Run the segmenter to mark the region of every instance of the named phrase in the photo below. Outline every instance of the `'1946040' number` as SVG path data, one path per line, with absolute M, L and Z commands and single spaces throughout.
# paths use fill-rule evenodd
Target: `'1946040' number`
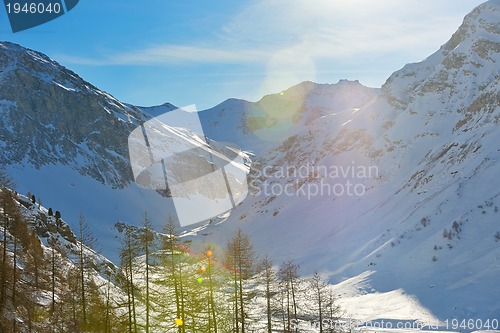
M 447 329 L 451 329 L 455 330 L 460 329 L 479 330 L 483 329 L 488 330 L 497 330 L 499 327 L 499 323 L 498 319 L 491 319 L 493 320 L 488 319 L 484 320 L 479 319 L 473 320 L 475 319 L 469 319 L 467 320 L 465 319 L 461 320 L 455 319 L 449 320 L 448 318 L 445 322 Z
M 61 11 L 61 7 L 60 3 L 54 2 L 56 3 L 50 3 L 46 4 L 42 3 L 26 3 L 22 4 L 18 2 L 8 3 L 7 2 L 6 6 L 8 14 L 18 14 L 22 13 L 29 14 L 37 14 L 52 13 L 59 14 Z

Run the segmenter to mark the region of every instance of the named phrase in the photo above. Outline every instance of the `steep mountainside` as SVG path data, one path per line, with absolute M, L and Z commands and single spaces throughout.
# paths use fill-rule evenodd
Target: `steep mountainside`
M 0 155 L 0 164 L 29 164 L 36 168 L 49 164 L 57 164 L 68 165 L 83 175 L 89 176 L 104 184 L 114 187 L 123 187 L 128 185 L 132 179 L 131 171 L 129 166 L 127 147 L 124 143 L 132 130 L 147 117 L 137 108 L 125 105 L 81 79 L 74 73 L 61 66 L 43 54 L 3 41 L 0 45 L 0 111 L 2 115 L 0 122 L 0 143 L 2 147 Z
M 152 117 L 138 108 L 121 103 L 110 95 L 101 91 L 72 72 L 42 54 L 8 42 L 1 42 L 0 48 L 0 165 L 15 181 L 17 190 L 21 193 L 43 194 L 43 200 L 59 208 L 72 228 L 76 228 L 80 214 L 84 213 L 96 235 L 108 245 L 103 249 L 105 254 L 116 261 L 117 246 L 113 224 L 119 220 L 140 224 L 146 208 L 155 220 L 164 221 L 169 214 L 168 203 L 156 192 L 140 188 L 135 184 L 129 160 L 127 139 L 133 129 Z M 146 203 L 162 208 L 149 209 Z
M 27 197 L 5 188 L 3 182 L 0 188 L 0 230 L 2 266 L 1 276 L 2 290 L 0 313 L 0 330 L 7 332 L 45 332 L 53 330 L 62 332 L 67 331 L 79 332 L 81 313 L 87 311 L 88 318 L 86 331 L 102 331 L 96 328 L 106 326 L 108 331 L 123 332 L 122 326 L 118 319 L 118 313 L 110 309 L 103 311 L 105 303 L 116 309 L 123 301 L 123 292 L 115 285 L 122 275 L 120 270 L 112 263 L 94 250 L 92 237 L 83 220 L 76 236 L 62 218 L 59 210 L 54 214 L 52 208 L 48 209 L 37 203 L 34 196 Z M 112 330 L 110 323 L 111 319 L 115 321 Z
M 499 220 L 500 192 L 496 178 L 499 173 L 500 70 L 500 1 L 489 1 L 470 12 L 457 32 L 440 50 L 422 62 L 408 65 L 393 74 L 383 87 L 379 98 L 357 109 L 322 116 L 303 126 L 283 143 L 256 158 L 253 186 L 256 194 L 237 208 L 223 225 L 203 229 L 207 237 L 221 243 L 234 228 L 241 227 L 252 234 L 260 252 L 270 254 L 279 261 L 296 257 L 307 274 L 318 270 L 330 272 L 332 282 L 372 271 L 363 282 L 379 291 L 401 290 L 417 297 L 423 305 L 440 318 L 496 318 L 500 312 L 500 303 L 493 295 L 500 294 L 497 278 L 500 271 Z
M 0 122 L 0 163 L 16 181 L 18 192 L 43 193 L 43 199 L 59 208 L 67 218 L 72 227 L 76 227 L 79 215 L 83 212 L 95 232 L 107 245 L 104 249 L 105 254 L 116 261 L 117 246 L 113 225 L 118 221 L 141 225 L 145 210 L 159 229 L 169 217 L 176 217 L 172 201 L 153 189 L 139 187 L 133 180 L 132 166 L 129 160 L 128 137 L 138 125 L 175 109 L 170 103 L 154 107 L 137 107 L 122 103 L 88 83 L 69 70 L 42 54 L 5 41 L 0 48 L 0 111 L 2 115 Z M 309 82 L 290 89 L 279 95 L 267 96 L 258 103 L 230 100 L 213 109 L 199 113 L 206 135 L 212 139 L 234 142 L 246 150 L 257 151 L 259 147 L 283 141 L 290 132 L 301 128 L 303 124 L 325 113 L 338 112 L 345 108 L 358 107 L 378 94 L 378 90 L 364 87 L 356 82 L 341 82 L 335 85 L 317 85 Z M 162 143 L 179 150 L 179 146 L 189 143 L 191 133 L 181 130 L 178 136 Z M 262 125 L 262 119 L 268 119 L 269 126 Z M 301 101 L 303 97 L 310 98 L 310 102 Z M 272 117 L 268 116 L 270 111 L 276 114 Z M 248 110 L 241 106 L 248 105 Z
M 411 310 L 394 319 L 425 320 L 434 316 L 440 319 L 494 319 L 500 312 L 498 276 L 500 272 L 500 192 L 496 178 L 499 174 L 500 110 L 500 0 L 492 0 L 478 7 L 466 17 L 461 27 L 436 53 L 419 63 L 407 65 L 389 78 L 380 91 L 364 87 L 357 82 L 342 81 L 334 85 L 319 85 L 307 82 L 253 103 L 232 99 L 199 114 L 206 136 L 219 141 L 230 141 L 255 154 L 249 181 L 251 195 L 230 214 L 185 232 L 184 237 L 211 241 L 222 247 L 237 227 L 251 234 L 256 249 L 273 257 L 276 263 L 294 258 L 306 274 L 321 271 L 329 274 L 331 281 L 349 285 L 349 294 L 340 302 L 349 303 L 355 298 L 388 295 L 408 296 Z M 154 191 L 139 188 L 132 180 L 126 149 L 127 136 L 139 123 L 173 107 L 168 104 L 154 108 L 137 108 L 120 103 L 42 55 L 8 43 L 2 43 L 0 84 L 1 140 L 3 147 L 1 161 L 18 183 L 20 192 L 41 193 L 73 221 L 82 210 L 112 257 L 116 247 L 112 227 L 117 220 L 140 225 L 145 209 L 158 228 L 172 212 L 167 199 Z M 360 307 L 359 298 L 350 309 L 352 317 L 364 319 L 382 319 L 388 313 L 372 309 L 381 305 L 374 302 L 369 309 Z M 419 300 L 421 312 L 413 311 Z

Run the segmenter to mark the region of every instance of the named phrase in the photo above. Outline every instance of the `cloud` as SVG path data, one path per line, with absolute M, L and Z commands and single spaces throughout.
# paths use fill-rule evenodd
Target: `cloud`
M 265 58 L 267 52 L 256 50 L 237 50 L 225 47 L 205 47 L 193 45 L 164 45 L 130 53 L 121 54 L 114 57 L 115 62 L 127 64 L 137 64 L 141 65 L 148 64 L 161 64 L 180 63 L 184 62 L 191 63 L 225 63 L 254 62 Z
M 298 65 L 296 71 L 313 70 L 314 64 L 323 60 L 338 61 L 351 61 L 356 58 L 377 57 L 381 58 L 388 54 L 395 53 L 411 54 L 422 58 L 434 51 L 449 38 L 458 26 L 464 13 L 457 13 L 454 8 L 467 8 L 467 12 L 478 2 L 470 0 L 444 0 L 437 2 L 433 0 L 404 1 L 396 0 L 375 1 L 371 0 L 314 0 L 306 2 L 302 0 L 262 0 L 245 7 L 227 23 L 222 26 L 214 39 L 183 45 L 159 45 L 103 55 L 96 59 L 67 56 L 59 57 L 65 62 L 89 65 L 112 65 L 167 66 L 177 64 L 260 64 L 273 71 L 290 70 L 295 61 Z
M 153 66 L 170 65 L 184 63 L 243 63 L 258 62 L 266 58 L 267 52 L 256 50 L 236 50 L 228 48 L 208 47 L 193 45 L 162 45 L 139 50 L 106 55 L 98 59 L 60 55 L 60 59 L 69 63 L 84 65 L 124 65 Z
M 227 40 L 236 42 L 243 40 L 256 45 L 272 44 L 286 48 L 294 47 L 313 57 L 327 57 L 333 59 L 346 58 L 365 54 L 369 51 L 373 56 L 410 49 L 416 50 L 433 43 L 439 45 L 443 44 L 457 28 L 464 13 L 459 15 L 451 9 L 456 6 L 457 1 L 443 0 L 437 4 L 432 0 L 409 1 L 389 0 L 382 1 L 364 0 L 335 1 L 329 0 L 315 0 L 306 2 L 301 0 L 263 0 L 245 9 L 223 28 Z M 463 0 L 458 2 L 468 2 Z
M 279 91 L 280 87 L 286 87 L 304 80 L 316 81 L 319 74 L 325 71 L 347 68 L 354 70 L 368 60 L 376 65 L 386 63 L 393 58 L 404 58 L 403 63 L 420 60 L 437 50 L 459 26 L 464 15 L 477 4 L 478 0 L 444 0 L 437 2 L 433 0 L 402 1 L 398 0 L 375 1 L 371 0 L 314 0 L 310 1 L 296 0 L 261 0 L 243 10 L 224 26 L 222 39 L 227 43 L 240 43 L 244 41 L 250 47 L 268 50 L 270 54 L 266 62 L 266 77 L 261 88 L 262 93 L 269 91 Z M 463 12 L 453 10 L 458 6 Z

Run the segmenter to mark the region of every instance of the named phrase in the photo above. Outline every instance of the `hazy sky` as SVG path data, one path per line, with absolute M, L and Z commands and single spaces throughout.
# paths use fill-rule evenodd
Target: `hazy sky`
M 465 15 L 482 2 L 477 0 L 283 0 L 238 1 L 175 0 L 82 0 L 71 12 L 51 22 L 26 31 L 13 34 L 8 23 L 5 10 L 0 7 L 0 40 L 15 42 L 44 53 L 77 73 L 85 79 L 123 101 L 138 105 L 153 105 L 168 102 L 181 106 L 196 104 L 199 110 L 213 106 L 230 97 L 257 100 L 265 94 L 275 93 L 306 80 L 322 83 L 334 83 L 341 79 L 357 79 L 366 86 L 380 87 L 390 74 L 407 63 L 420 61 L 435 51 L 448 40 L 461 23 Z

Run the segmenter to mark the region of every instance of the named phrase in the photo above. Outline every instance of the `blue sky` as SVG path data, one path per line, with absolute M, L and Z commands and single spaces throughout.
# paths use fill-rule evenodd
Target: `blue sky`
M 357 79 L 366 86 L 380 87 L 391 73 L 407 63 L 420 61 L 435 51 L 448 40 L 461 23 L 465 15 L 482 2 L 477 0 L 320 0 L 202 1 L 198 0 L 186 1 L 161 0 L 131 1 L 81 0 L 77 7 L 62 17 L 33 29 L 12 34 L 4 8 L 0 8 L 0 40 L 14 42 L 44 53 L 77 73 L 88 81 L 125 102 L 147 106 L 169 102 L 179 106 L 195 104 L 201 109 L 212 107 L 226 99 L 232 97 L 256 101 L 266 94 L 275 93 L 306 80 L 322 83 L 334 83 L 341 79 Z

